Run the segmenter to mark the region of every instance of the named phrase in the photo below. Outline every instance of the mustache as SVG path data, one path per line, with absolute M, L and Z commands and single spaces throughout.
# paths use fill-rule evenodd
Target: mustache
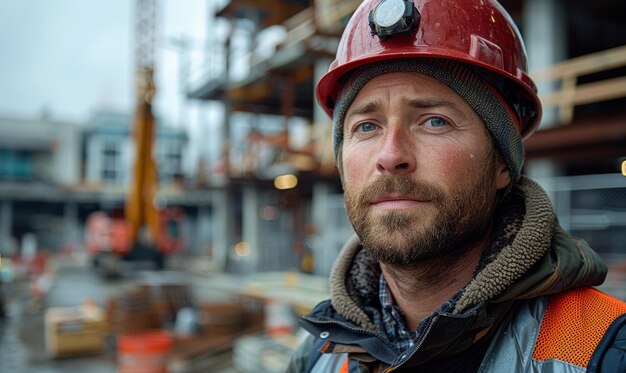
M 426 182 L 413 180 L 410 176 L 406 175 L 394 176 L 385 175 L 375 180 L 361 191 L 359 198 L 359 204 L 367 204 L 379 198 L 392 194 L 397 194 L 411 198 L 422 199 L 427 199 L 438 205 L 445 199 L 445 194 L 439 188 L 432 184 Z

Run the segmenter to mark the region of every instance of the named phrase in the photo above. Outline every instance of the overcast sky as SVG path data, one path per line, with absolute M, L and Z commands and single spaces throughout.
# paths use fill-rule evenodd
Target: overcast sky
M 132 43 L 134 0 L 5 0 L 0 2 L 0 116 L 37 117 L 45 110 L 56 120 L 86 121 L 94 110 L 107 109 L 131 113 L 134 99 Z M 177 125 L 180 104 L 178 70 L 179 55 L 167 40 L 185 35 L 199 42 L 206 38 L 208 0 L 161 0 L 160 45 L 158 49 L 157 72 L 158 94 L 156 100 L 156 111 L 167 121 Z

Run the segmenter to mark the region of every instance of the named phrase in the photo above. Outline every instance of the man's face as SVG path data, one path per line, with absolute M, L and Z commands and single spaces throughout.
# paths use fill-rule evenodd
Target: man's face
M 510 181 L 506 166 L 496 155 L 482 121 L 468 104 L 451 89 L 430 77 L 414 73 L 399 72 L 381 75 L 368 82 L 359 93 L 347 112 L 344 128 L 340 170 L 345 194 L 348 215 L 363 244 L 379 260 L 388 264 L 409 265 L 422 260 L 449 255 L 460 255 L 484 235 L 489 226 L 494 207 L 496 190 L 505 187 Z

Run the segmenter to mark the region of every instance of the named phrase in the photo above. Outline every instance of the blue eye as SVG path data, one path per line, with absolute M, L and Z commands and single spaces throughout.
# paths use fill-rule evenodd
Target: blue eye
M 362 132 L 370 132 L 375 130 L 377 126 L 370 122 L 364 122 L 366 123 L 359 124 L 357 128 L 357 131 Z
M 425 123 L 426 124 L 432 127 L 439 128 L 449 125 L 448 121 L 440 117 L 431 117 L 426 120 Z

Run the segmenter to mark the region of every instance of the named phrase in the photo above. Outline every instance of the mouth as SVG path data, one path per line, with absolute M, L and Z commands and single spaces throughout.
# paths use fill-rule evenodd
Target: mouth
M 388 210 L 401 210 L 408 209 L 425 204 L 431 202 L 428 198 L 421 198 L 410 196 L 390 195 L 381 197 L 375 199 L 370 202 L 370 206 L 377 209 Z

